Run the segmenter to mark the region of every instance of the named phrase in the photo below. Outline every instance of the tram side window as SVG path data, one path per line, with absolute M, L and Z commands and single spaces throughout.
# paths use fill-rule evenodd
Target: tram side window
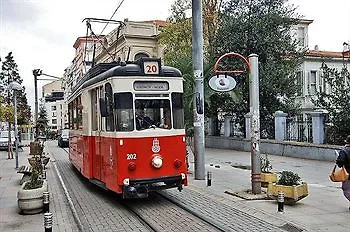
M 91 90 L 91 101 L 92 117 L 92 129 L 93 131 L 97 131 L 98 129 L 98 116 L 97 112 L 98 108 L 97 101 L 97 91 L 98 90 L 95 89 Z
M 73 102 L 69 103 L 68 108 L 68 117 L 69 129 L 73 129 L 73 119 L 72 121 L 73 113 L 73 103 L 71 103 Z
M 173 125 L 175 129 L 183 129 L 184 127 L 184 115 L 183 104 L 182 93 L 172 93 L 172 99 L 173 117 Z
M 132 97 L 132 93 L 115 93 L 114 96 L 116 112 L 116 127 L 117 131 L 130 131 L 134 130 L 134 122 L 133 124 L 134 119 L 133 106 Z
M 77 107 L 77 129 L 82 129 L 83 125 L 82 118 L 82 108 L 83 108 L 81 100 L 81 96 L 80 96 L 76 99 Z
M 113 98 L 113 94 L 112 87 L 110 83 L 106 83 L 105 86 L 105 101 L 107 108 L 108 115 L 105 120 L 106 126 L 106 131 L 114 131 L 114 115 Z
M 73 102 L 73 122 L 72 129 L 77 129 L 77 105 L 76 98 Z

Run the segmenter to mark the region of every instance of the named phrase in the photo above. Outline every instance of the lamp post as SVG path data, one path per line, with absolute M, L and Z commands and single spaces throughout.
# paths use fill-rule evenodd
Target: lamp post
M 58 80 L 62 81 L 64 79 L 60 77 L 58 77 L 44 73 L 43 72 L 41 69 L 35 69 L 31 72 L 33 72 L 34 80 L 35 99 L 35 128 L 36 126 L 35 133 L 35 140 L 37 140 L 39 131 L 38 131 L 37 127 L 38 115 L 38 101 L 37 84 L 38 80 L 43 80 L 52 81 L 55 79 Z M 37 78 L 40 76 L 46 76 L 52 78 L 54 78 L 53 79 L 49 79 L 39 78 L 41 79 Z
M 22 86 L 17 82 L 14 81 L 9 84 L 9 89 L 12 90 L 13 90 L 14 100 L 14 120 L 15 138 L 15 157 L 16 167 L 14 168 L 18 169 L 18 137 L 17 120 L 17 92 L 15 91 L 20 91 L 22 88 Z

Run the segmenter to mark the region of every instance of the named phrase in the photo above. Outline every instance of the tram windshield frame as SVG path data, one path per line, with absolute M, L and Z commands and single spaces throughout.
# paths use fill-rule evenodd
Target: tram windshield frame
M 172 93 L 170 97 L 159 97 L 150 95 L 146 97 L 137 97 L 130 92 L 124 93 L 114 93 L 114 98 L 116 117 L 116 131 L 131 131 L 135 130 L 140 131 L 151 128 L 158 128 L 170 130 L 171 129 L 184 129 L 184 123 L 182 93 Z M 145 117 L 142 121 L 140 116 Z

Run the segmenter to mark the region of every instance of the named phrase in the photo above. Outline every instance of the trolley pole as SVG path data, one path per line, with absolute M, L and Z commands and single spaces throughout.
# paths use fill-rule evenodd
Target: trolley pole
M 194 95 L 194 110 L 193 108 L 194 116 L 194 149 L 195 171 L 195 180 L 205 180 L 205 174 L 204 139 L 204 97 L 203 74 L 203 36 L 202 13 L 202 0 L 192 0 L 192 43 L 193 49 L 192 47 L 193 70 L 195 82 Z
M 260 124 L 259 101 L 259 83 L 258 60 L 258 55 L 252 54 L 248 57 L 251 68 L 249 75 L 249 79 L 250 85 L 249 83 L 250 94 L 249 92 L 250 100 L 250 112 L 252 116 L 251 121 L 251 157 L 252 171 L 251 173 L 252 191 L 253 194 L 261 194 L 261 178 L 260 149 Z

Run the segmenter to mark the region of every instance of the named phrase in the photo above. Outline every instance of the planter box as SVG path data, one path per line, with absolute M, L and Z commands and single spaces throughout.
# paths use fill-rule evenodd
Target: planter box
M 276 183 L 277 181 L 277 174 L 275 173 L 261 173 L 261 186 L 267 188 L 269 183 Z
M 278 194 L 281 190 L 284 194 L 284 199 L 286 204 L 294 204 L 298 201 L 308 196 L 308 187 L 306 183 L 302 183 L 302 184 L 294 186 L 289 186 L 273 184 L 269 184 L 268 186 L 267 193 L 268 197 L 272 198 L 273 199 L 277 199 L 278 195 Z
M 48 185 L 46 180 L 44 180 L 41 188 L 25 190 L 24 185 L 28 182 L 24 182 L 21 186 L 17 194 L 18 202 L 18 206 L 24 214 L 34 214 L 42 212 L 43 208 L 43 192 L 48 191 Z
M 38 142 L 30 142 L 30 155 L 39 155 L 40 153 L 40 148 L 41 150 L 40 146 L 40 143 Z

